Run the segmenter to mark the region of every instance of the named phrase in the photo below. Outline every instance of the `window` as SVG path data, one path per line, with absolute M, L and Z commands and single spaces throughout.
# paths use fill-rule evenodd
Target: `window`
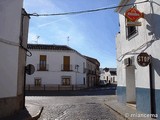
M 70 83 L 71 81 L 70 77 L 65 77 L 67 78 L 62 78 L 62 85 L 66 85 L 65 86 L 72 84 Z
M 38 70 L 42 71 L 46 71 L 47 69 L 47 63 L 46 65 L 47 61 L 46 63 L 47 56 L 45 55 L 40 55 L 40 59 L 38 67 Z
M 127 18 L 126 20 L 126 37 L 129 38 L 134 37 L 134 35 L 137 35 L 138 31 L 137 27 L 135 26 L 127 26 L 127 23 L 132 21 L 129 21 Z
M 113 77 L 113 82 L 115 82 L 115 77 Z
M 130 38 L 137 33 L 137 29 L 136 26 L 127 26 L 127 38 Z
M 85 86 L 85 76 L 83 79 L 83 83 Z
M 41 86 L 41 78 L 35 78 L 35 86 Z
M 62 70 L 66 71 L 70 71 L 71 70 L 70 65 L 70 56 L 64 56 L 63 59 L 63 69 Z

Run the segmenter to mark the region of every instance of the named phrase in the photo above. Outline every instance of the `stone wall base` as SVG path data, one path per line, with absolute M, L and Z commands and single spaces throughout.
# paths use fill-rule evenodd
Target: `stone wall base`
M 20 110 L 23 109 L 23 95 L 18 95 L 20 96 L 12 97 L 4 98 L 0 98 L 0 118 L 5 117 L 12 115 L 16 113 Z

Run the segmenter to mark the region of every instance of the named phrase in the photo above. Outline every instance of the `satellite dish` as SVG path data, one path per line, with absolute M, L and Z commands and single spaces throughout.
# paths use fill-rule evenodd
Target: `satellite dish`
M 28 64 L 25 69 L 25 70 L 28 75 L 32 75 L 35 71 L 35 69 L 34 65 L 30 64 Z

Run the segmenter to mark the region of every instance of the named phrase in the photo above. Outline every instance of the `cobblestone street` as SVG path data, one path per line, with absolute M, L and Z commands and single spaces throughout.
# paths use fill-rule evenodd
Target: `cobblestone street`
M 63 91 L 57 93 L 55 92 L 45 93 L 41 92 L 42 93 L 44 93 L 42 95 L 46 94 L 48 96 L 27 96 L 26 98 L 26 102 L 29 103 L 33 104 L 40 105 L 44 106 L 44 109 L 39 120 L 114 120 L 121 119 L 120 116 L 119 116 L 107 107 L 104 103 L 105 101 L 111 99 L 109 100 L 114 99 L 115 89 L 112 87 L 108 87 L 110 88 L 97 88 L 85 90 L 77 91 L 69 91 L 65 92 Z M 51 95 L 52 93 L 52 97 Z

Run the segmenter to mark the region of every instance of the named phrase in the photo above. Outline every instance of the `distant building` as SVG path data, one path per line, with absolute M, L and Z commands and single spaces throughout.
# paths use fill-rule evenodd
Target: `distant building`
M 88 71 L 87 65 L 87 61 L 86 57 L 80 54 L 80 53 L 73 49 L 67 46 L 63 45 L 55 45 L 35 44 L 28 44 L 28 48 L 32 53 L 32 57 L 28 57 L 27 60 L 27 64 L 32 64 L 35 66 L 36 70 L 34 74 L 32 75 L 27 75 L 26 82 L 26 90 L 71 90 L 80 89 L 88 87 L 92 87 L 87 85 L 91 83 L 88 80 L 87 69 Z M 92 71 L 96 71 L 97 68 L 93 68 Z
M 26 60 L 25 61 L 26 55 L 26 50 L 23 48 L 27 48 L 27 41 L 29 21 L 29 16 L 27 16 L 27 14 L 24 9 L 22 9 L 23 4 L 23 0 L 17 0 L 11 1 L 5 0 L 1 0 L 0 3 L 0 20 L 0 50 L 0 70 L 1 68 L 0 77 L 0 118 L 11 115 L 18 111 L 24 107 L 25 100 L 24 99 L 24 75 Z
M 116 68 L 103 68 L 105 69 L 101 68 L 100 71 L 100 80 L 104 80 L 108 83 L 116 83 L 117 81 L 117 77 Z
M 100 75 L 100 69 L 99 71 L 100 64 L 98 60 L 97 59 L 86 56 L 85 57 L 87 61 L 86 62 L 86 67 L 87 81 L 87 87 L 90 87 L 97 86 L 99 81 Z
M 159 117 L 156 119 L 160 120 L 160 103 L 159 105 L 160 97 L 160 53 L 159 55 L 160 47 L 160 10 L 160 0 L 154 0 L 146 2 L 140 4 L 136 4 L 140 0 L 133 0 L 135 1 L 127 0 L 121 0 L 120 5 L 116 10 L 119 13 L 120 31 L 117 35 L 116 39 L 117 53 L 117 76 L 118 84 L 117 91 L 118 101 L 127 104 L 133 104 L 137 110 L 147 114 L 157 114 Z M 133 26 L 127 25 L 130 21 L 126 19 L 124 15 L 129 8 L 135 8 L 144 14 L 140 15 L 143 17 L 137 21 L 142 25 L 138 26 Z M 144 52 L 151 56 L 151 64 L 144 67 L 138 63 L 139 61 L 144 62 L 148 61 L 149 57 L 145 57 L 137 58 L 139 54 Z M 129 6 L 122 6 L 131 3 L 136 3 Z M 134 9 L 134 13 L 129 15 L 137 15 Z

